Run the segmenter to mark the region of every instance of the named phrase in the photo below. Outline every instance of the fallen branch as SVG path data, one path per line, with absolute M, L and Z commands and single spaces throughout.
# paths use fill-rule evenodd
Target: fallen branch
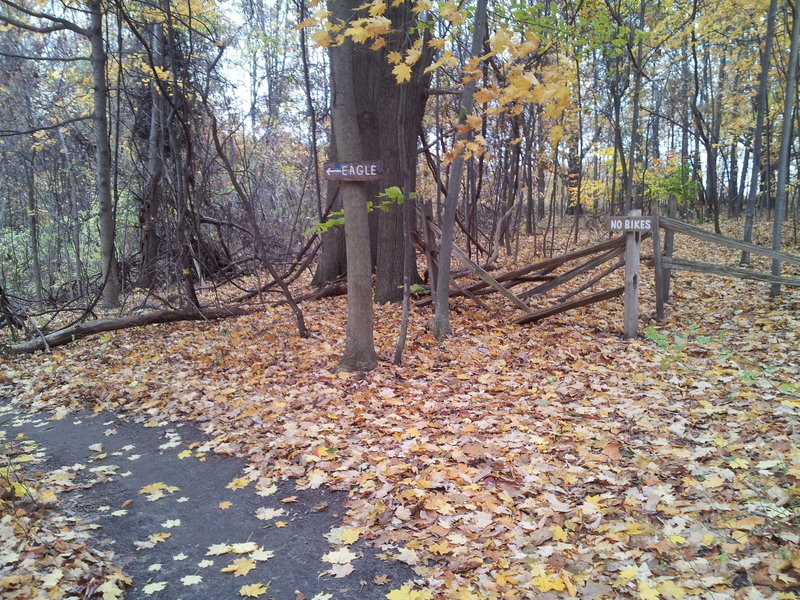
M 245 315 L 260 311 L 263 307 L 255 306 L 231 306 L 196 309 L 169 310 L 152 313 L 115 318 L 100 319 L 93 321 L 76 324 L 48 334 L 36 339 L 6 347 L 6 351 L 12 354 L 25 354 L 65 344 L 94 334 L 99 333 L 153 324 L 182 321 L 218 319 Z
M 589 296 L 530 313 L 514 319 L 514 324 L 525 324 L 531 322 L 536 322 L 547 317 L 580 307 L 612 298 L 617 296 L 621 296 L 624 292 L 624 285 L 613 289 L 596 293 Z
M 347 293 L 347 286 L 345 281 L 337 281 L 318 290 L 302 295 L 295 298 L 296 302 L 315 301 L 323 298 L 334 297 L 344 295 Z M 287 303 L 284 298 L 273 303 L 275 306 Z

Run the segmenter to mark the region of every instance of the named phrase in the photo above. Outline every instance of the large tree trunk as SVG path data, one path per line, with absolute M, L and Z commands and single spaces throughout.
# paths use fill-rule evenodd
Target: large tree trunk
M 383 161 L 385 172 L 380 191 L 392 186 L 398 186 L 406 192 L 405 202 L 410 203 L 411 215 L 415 214 L 415 201 L 409 195 L 414 189 L 406 189 L 401 164 L 409 165 L 408 181 L 415 182 L 417 173 L 417 140 L 421 130 L 427 97 L 426 91 L 430 81 L 430 74 L 425 74 L 424 70 L 430 63 L 434 53 L 427 43 L 423 43 L 418 61 L 413 65 L 411 79 L 399 85 L 387 64 L 386 53 L 393 50 L 402 52 L 417 40 L 430 37 L 418 32 L 409 37 L 418 17 L 412 11 L 412 3 L 403 3 L 399 6 L 389 9 L 387 16 L 393 23 L 393 32 L 388 39 L 386 49 L 379 53 L 369 50 L 378 56 L 380 64 L 377 69 L 380 79 L 377 97 L 372 99 L 377 110 L 377 136 L 378 156 Z M 398 301 L 402 299 L 404 252 L 409 254 L 405 257 L 410 263 L 410 274 L 416 276 L 416 263 L 413 248 L 403 242 L 403 206 L 392 206 L 389 211 L 378 214 L 375 298 L 378 303 Z M 402 127 L 405 133 L 402 141 L 397 138 L 398 127 Z
M 91 45 L 91 57 L 93 88 L 93 115 L 96 150 L 96 171 L 99 205 L 99 218 L 103 287 L 103 305 L 108 308 L 119 306 L 119 285 L 115 251 L 115 214 L 112 196 L 111 181 L 111 150 L 108 131 L 107 106 L 108 90 L 106 76 L 106 62 L 102 26 L 102 0 L 88 0 L 87 4 L 90 14 L 89 40 Z
M 377 356 L 374 348 L 371 273 L 370 240 L 367 207 L 368 196 L 366 184 L 359 182 L 342 182 L 340 190 L 344 209 L 348 283 L 348 304 L 346 346 L 339 368 L 346 371 L 370 370 L 377 366 Z M 359 127 L 356 102 L 355 77 L 353 65 L 353 41 L 347 40 L 340 45 L 329 48 L 333 91 L 332 114 L 332 125 L 336 141 L 336 152 L 341 161 L 356 161 L 365 159 Z M 345 21 L 353 14 L 349 2 L 329 2 L 333 15 Z
M 386 58 L 387 53 L 393 51 L 404 52 L 421 34 L 410 34 L 417 18 L 407 2 L 400 6 L 388 8 L 385 16 L 391 20 L 393 33 L 386 37 L 386 46 L 377 52 L 364 45 L 349 44 L 352 61 L 359 66 L 353 73 L 354 98 L 357 122 L 365 160 L 382 160 L 384 167 L 384 177 L 378 182 L 362 184 L 369 199 L 374 199 L 376 195 L 389 187 L 396 186 L 404 190 L 404 183 L 400 165 L 405 163 L 410 166 L 412 179 L 416 181 L 417 140 L 421 127 L 430 75 L 422 73 L 433 57 L 432 49 L 423 43 L 421 56 L 413 66 L 411 80 L 401 84 L 397 83 Z M 375 213 L 369 216 L 371 239 L 371 259 L 376 271 L 375 298 L 378 303 L 400 301 L 402 297 L 404 251 L 409 252 L 413 274 L 417 271 L 412 248 L 404 250 L 402 206 L 392 206 L 388 211 Z M 322 253 L 313 284 L 320 285 L 343 275 L 344 249 L 338 232 L 332 230 L 324 234 Z M 352 17 L 354 9 L 361 3 L 349 0 L 341 3 L 342 13 Z M 339 145 L 334 133 L 330 159 L 335 160 L 346 160 L 336 149 Z M 397 121 L 403 124 L 406 133 L 404 143 L 397 143 Z M 404 95 L 400 94 L 399 85 L 405 86 Z M 414 203 L 413 199 L 406 197 L 406 202 Z

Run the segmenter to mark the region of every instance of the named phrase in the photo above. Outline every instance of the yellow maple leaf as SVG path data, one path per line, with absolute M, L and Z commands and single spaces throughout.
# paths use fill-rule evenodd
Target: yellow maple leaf
M 484 104 L 498 97 L 498 89 L 493 86 L 487 87 L 481 88 L 475 91 L 473 96 L 475 101 L 480 104 Z
M 151 495 L 161 491 L 172 493 L 179 490 L 179 488 L 175 486 L 168 485 L 163 482 L 155 482 L 144 487 L 139 490 L 139 494 Z
M 427 497 L 424 503 L 424 508 L 438 512 L 447 515 L 452 514 L 456 511 L 453 506 L 449 501 L 447 497 L 440 495 L 432 495 Z
M 166 532 L 161 532 L 159 533 L 155 533 L 148 536 L 148 541 L 149 541 L 155 544 L 156 543 L 162 542 L 169 538 L 173 534 Z
M 680 600 L 686 596 L 686 591 L 684 588 L 677 585 L 670 580 L 666 580 L 659 583 L 658 587 L 658 591 L 662 594 L 670 596 L 676 600 Z
M 344 564 L 352 562 L 358 556 L 348 549 L 343 547 L 336 551 L 329 552 L 322 556 L 322 560 L 328 562 L 335 564 Z
M 167 585 L 167 581 L 162 581 L 160 582 L 153 582 L 143 586 L 142 590 L 145 594 L 150 595 L 156 592 L 161 591 L 165 589 Z
M 363 43 L 370 37 L 368 31 L 363 27 L 357 25 L 353 25 L 346 30 L 345 35 L 350 36 L 354 42 Z
M 659 592 L 655 589 L 650 586 L 648 582 L 640 581 L 638 585 L 639 596 L 641 600 L 659 600 L 660 596 Z
M 398 52 L 396 51 L 392 51 L 394 52 L 390 52 L 387 56 L 387 61 L 391 64 L 400 64 L 402 61 L 402 55 Z
M 39 503 L 46 504 L 53 503 L 58 499 L 54 491 L 47 489 L 49 490 L 43 490 L 39 492 L 36 498 Z
M 382 15 L 387 11 L 387 6 L 384 0 L 373 0 L 370 6 L 369 11 L 370 16 L 377 16 Z
M 329 33 L 326 30 L 322 29 L 315 32 L 310 36 L 316 48 L 322 47 L 326 47 L 331 46 L 333 41 Z
M 491 48 L 494 52 L 500 52 L 508 47 L 512 45 L 510 34 L 506 31 L 502 29 L 498 30 L 490 37 L 489 44 Z
M 551 528 L 553 533 L 552 539 L 555 541 L 568 541 L 568 534 L 559 526 L 554 526 Z
M 466 123 L 473 129 L 480 129 L 483 123 L 483 118 L 479 115 L 471 114 L 466 116 Z
M 346 528 L 334 538 L 343 544 L 349 545 L 357 541 L 360 536 L 361 532 L 361 528 Z
M 744 518 L 731 522 L 729 526 L 731 529 L 744 530 L 751 530 L 756 527 L 764 524 L 766 520 L 762 517 L 753 515 L 748 517 Z
M 364 22 L 364 28 L 370 37 L 378 37 L 387 34 L 391 31 L 391 21 L 387 18 L 383 16 L 373 16 L 372 18 L 368 19 Z
M 442 555 L 450 553 L 452 551 L 452 547 L 447 540 L 443 539 L 436 543 L 432 544 L 428 546 L 428 550 L 432 553 Z
M 230 552 L 230 547 L 228 544 L 224 544 L 220 543 L 221 544 L 214 544 L 208 548 L 206 555 L 215 556 L 225 554 Z
M 257 566 L 256 565 L 255 561 L 243 557 L 239 557 L 230 563 L 225 567 L 221 569 L 222 572 L 233 573 L 236 577 L 245 575 Z
M 240 478 L 236 478 L 226 485 L 226 489 L 236 490 L 241 489 L 248 486 L 250 482 L 247 478 L 243 477 L 238 477 Z
M 415 590 L 407 585 L 400 586 L 400 588 L 393 590 L 386 594 L 387 600 L 430 600 L 433 596 L 429 590 Z
M 233 503 L 229 501 L 223 501 L 218 504 L 218 506 L 221 510 L 225 510 L 229 508 L 233 505 Z
M 749 460 L 743 457 L 738 457 L 729 461 L 729 466 L 734 469 L 739 468 L 744 469 L 748 468 L 749 464 Z
M 432 9 L 433 5 L 432 0 L 417 0 L 415 4 L 412 8 L 412 12 L 417 13 Z M 395 6 L 399 3 L 395 2 Z
M 558 591 L 563 591 L 566 586 L 564 582 L 560 577 L 544 574 L 542 574 L 531 582 L 534 586 L 542 592 L 545 592 L 553 590 Z
M 552 127 L 550 131 L 549 138 L 550 142 L 553 147 L 557 146 L 563 136 L 564 129 L 561 125 L 557 125 Z
M 409 65 L 414 65 L 419 59 L 421 55 L 421 49 L 413 47 L 406 50 L 406 56 L 404 62 Z
M 737 531 L 739 530 L 731 532 L 731 538 L 739 544 L 743 545 L 747 543 L 750 537 L 743 531 Z
M 405 81 L 409 81 L 411 77 L 411 67 L 406 64 L 402 63 L 397 65 L 392 69 L 392 73 L 395 75 L 397 83 L 401 83 Z
M 102 593 L 103 600 L 117 600 L 122 597 L 123 590 L 117 583 L 117 578 L 113 577 L 104 582 L 97 590 Z
M 254 598 L 259 597 L 265 594 L 269 590 L 269 585 L 266 586 L 260 583 L 253 583 L 255 584 L 243 585 L 239 590 L 239 594 L 244 597 L 250 597 Z
M 295 30 L 299 30 L 316 25 L 318 21 L 316 18 L 310 17 L 299 23 L 295 26 Z
M 229 546 L 230 551 L 237 554 L 245 554 L 253 552 L 259 549 L 259 545 L 254 542 L 246 542 L 242 543 L 236 543 Z

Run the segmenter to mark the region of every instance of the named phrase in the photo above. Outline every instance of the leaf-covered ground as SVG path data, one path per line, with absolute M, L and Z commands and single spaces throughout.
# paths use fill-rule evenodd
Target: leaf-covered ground
M 0 473 L 0 597 L 11 599 L 24 598 L 60 599 L 101 597 L 105 600 L 114 600 L 121 597 L 129 578 L 113 565 L 113 557 L 111 553 L 97 549 L 91 534 L 96 526 L 87 524 L 71 514 L 65 514 L 64 507 L 57 502 L 62 494 L 92 485 L 76 482 L 74 474 L 62 470 L 47 472 L 35 470 L 42 461 L 42 451 L 36 443 L 29 439 L 2 439 Z M 99 480 L 108 474 L 100 471 L 95 474 Z M 9 416 L 3 412 L 4 422 Z
M 788 290 L 776 301 L 767 300 L 768 285 L 677 273 L 666 323 L 653 323 L 651 270 L 644 268 L 642 340 L 621 341 L 621 299 L 567 313 L 526 328 L 509 324 L 515 312 L 499 299 L 488 300 L 498 311 L 491 316 L 467 300 L 454 300 L 454 336 L 439 343 L 426 328 L 429 310 L 414 309 L 403 366 L 389 363 L 399 326 L 397 306 L 376 307 L 376 344 L 384 360 L 374 372 L 351 374 L 333 372 L 343 349 L 345 299 L 326 299 L 303 307 L 314 337 L 298 339 L 289 310 L 283 306 L 234 320 L 169 325 L 117 332 L 31 357 L 7 360 L 0 384 L 28 408 L 58 410 L 81 408 L 121 410 L 144 422 L 196 420 L 214 440 L 209 445 L 218 453 L 245 456 L 250 464 L 243 477 L 262 486 L 281 478 L 294 478 L 299 489 L 323 486 L 351 491 L 345 526 L 383 549 L 387 558 L 407 562 L 427 582 L 424 588 L 390 591 L 390 599 L 471 598 L 795 598 L 800 580 L 800 434 L 796 429 L 800 398 L 800 292 Z M 735 263 L 734 252 L 715 252 L 678 238 L 679 256 Z

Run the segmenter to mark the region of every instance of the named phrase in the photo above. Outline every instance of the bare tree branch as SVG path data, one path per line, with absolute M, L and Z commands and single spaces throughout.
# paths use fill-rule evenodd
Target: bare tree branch
M 92 59 L 88 56 L 70 57 L 57 57 L 35 56 L 31 56 L 8 53 L 0 51 L 0 56 L 19 59 L 28 60 L 54 61 L 65 62 L 89 61 Z
M 35 26 L 24 22 L 7 15 L 0 15 L 0 22 L 24 29 L 28 31 L 44 34 L 62 30 L 70 30 L 80 35 L 87 37 L 89 36 L 89 30 L 81 27 L 69 20 L 29 9 L 18 3 L 11 0 L 0 0 L 0 4 L 7 6 L 25 15 L 42 20 L 48 21 L 53 24 L 46 26 Z
M 22 130 L 0 129 L 0 138 L 26 135 L 42 131 L 57 129 L 72 123 L 89 120 L 91 120 L 92 116 L 80 116 L 82 117 L 77 117 L 48 126 L 42 126 L 26 130 Z

